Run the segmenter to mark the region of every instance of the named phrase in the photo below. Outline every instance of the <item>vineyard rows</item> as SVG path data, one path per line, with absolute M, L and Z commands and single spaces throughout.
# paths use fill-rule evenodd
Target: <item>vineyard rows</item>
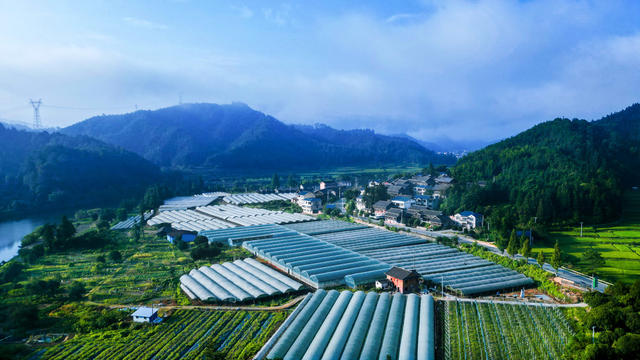
M 42 354 L 41 358 L 54 360 L 71 359 L 100 359 L 104 360 L 123 359 L 202 359 L 203 351 L 208 342 L 217 351 L 225 353 L 227 359 L 249 359 L 259 350 L 286 317 L 288 313 L 282 312 L 210 311 L 184 310 L 177 310 L 160 325 L 147 325 L 136 328 L 107 331 L 78 336 L 61 344 L 52 347 Z
M 497 359 L 561 359 L 565 345 L 573 332 L 560 309 L 540 306 L 469 302 L 447 301 L 444 310 L 444 345 L 445 359 L 450 360 Z

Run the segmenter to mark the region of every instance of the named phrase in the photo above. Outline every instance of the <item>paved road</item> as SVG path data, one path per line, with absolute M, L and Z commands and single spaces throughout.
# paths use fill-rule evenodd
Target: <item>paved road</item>
M 460 243 L 472 244 L 476 242 L 481 246 L 497 255 L 510 257 L 507 253 L 499 250 L 496 246 L 491 243 L 471 238 L 453 230 L 433 231 L 429 231 L 425 229 L 417 228 L 413 228 L 401 225 L 393 225 L 393 226 L 409 230 L 412 233 L 433 238 L 441 236 L 450 237 L 457 236 Z M 585 290 L 590 290 L 593 282 L 593 277 L 561 267 L 557 273 L 559 277 L 573 282 L 577 285 Z M 549 273 L 556 274 L 556 270 L 550 264 L 545 263 L 542 268 Z M 603 293 L 608 284 L 599 280 L 596 290 Z M 536 259 L 528 257 L 527 262 L 533 265 L 538 265 Z M 370 225 L 378 226 L 377 225 L 368 223 L 366 218 L 358 218 L 359 222 Z M 525 259 L 522 255 L 517 254 L 513 258 L 517 260 Z

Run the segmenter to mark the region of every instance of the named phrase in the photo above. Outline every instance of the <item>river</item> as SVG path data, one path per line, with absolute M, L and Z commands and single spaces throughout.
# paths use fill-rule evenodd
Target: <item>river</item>
M 10 221 L 0 222 L 0 261 L 7 261 L 14 257 L 18 252 L 19 246 L 23 237 L 32 232 L 35 228 L 48 222 L 59 222 L 59 216 L 50 215 L 48 216 L 36 217 Z

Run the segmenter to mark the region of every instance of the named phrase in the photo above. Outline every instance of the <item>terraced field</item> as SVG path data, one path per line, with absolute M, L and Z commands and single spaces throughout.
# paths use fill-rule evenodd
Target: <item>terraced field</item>
M 444 358 L 448 360 L 471 359 L 561 359 L 565 345 L 572 335 L 573 331 L 560 310 L 555 308 L 536 306 L 470 302 L 447 301 L 444 307 Z
M 163 323 L 156 325 L 142 325 L 138 328 L 117 330 L 78 336 L 68 341 L 50 348 L 45 353 L 39 353 L 39 358 L 56 360 L 69 359 L 190 359 L 203 359 L 205 347 L 224 354 L 227 359 L 250 359 L 262 346 L 287 316 L 287 312 L 206 311 L 188 310 L 177 310 Z

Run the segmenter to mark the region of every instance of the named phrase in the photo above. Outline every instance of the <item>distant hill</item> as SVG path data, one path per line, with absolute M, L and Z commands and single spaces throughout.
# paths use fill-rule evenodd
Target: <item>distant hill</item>
M 0 216 L 12 213 L 27 212 L 37 209 L 43 211 L 71 207 L 110 203 L 134 195 L 139 195 L 148 185 L 157 181 L 160 174 L 158 167 L 135 154 L 87 137 L 73 137 L 57 133 L 37 132 L 9 129 L 0 124 L 0 198 Z
M 537 125 L 529 130 L 470 154 L 460 160 L 451 171 L 458 182 L 450 192 L 450 196 L 445 205 L 449 211 L 468 209 L 486 213 L 490 218 L 491 228 L 511 229 L 519 224 L 527 224 L 536 216 L 538 222 L 549 223 L 577 222 L 598 223 L 613 220 L 620 216 L 623 190 L 640 183 L 640 103 L 596 121 L 557 119 Z M 487 186 L 479 186 L 478 180 L 484 180 Z
M 151 111 L 141 111 L 120 115 L 105 115 L 91 118 L 61 130 L 67 135 L 87 135 L 134 152 L 163 167 L 178 168 L 206 167 L 213 169 L 248 170 L 275 170 L 318 169 L 345 166 L 376 166 L 388 164 L 429 164 L 451 164 L 456 161 L 453 157 L 439 155 L 411 141 L 376 134 L 370 130 L 336 130 L 326 126 L 297 126 L 287 125 L 244 104 L 235 103 L 228 105 L 204 104 L 187 104 Z
M 445 136 L 441 136 L 431 139 L 428 141 L 420 140 L 406 134 L 392 134 L 390 136 L 408 139 L 415 142 L 432 151 L 446 153 L 457 153 L 457 154 L 479 150 L 497 141 L 476 140 L 472 139 L 468 140 L 453 140 Z

